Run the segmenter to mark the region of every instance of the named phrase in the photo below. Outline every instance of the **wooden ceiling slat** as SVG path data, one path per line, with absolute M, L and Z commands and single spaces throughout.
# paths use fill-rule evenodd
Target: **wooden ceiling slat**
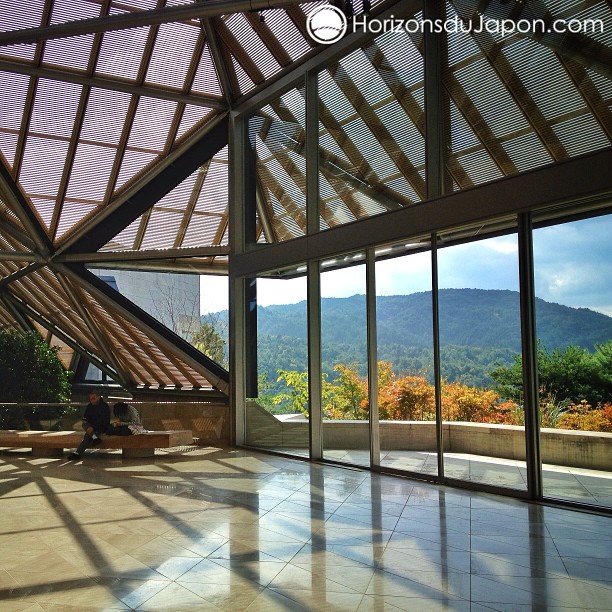
M 425 182 L 413 164 L 399 147 L 392 136 L 372 108 L 363 94 L 340 63 L 327 69 L 337 85 L 346 96 L 351 104 L 382 147 L 412 186 L 414 190 L 422 200 L 426 200 L 426 187 Z
M 228 69 L 232 64 L 231 55 L 225 46 L 220 43 L 216 31 L 217 24 L 222 20 L 216 18 L 214 19 L 201 19 L 201 25 L 205 32 L 211 54 L 225 99 L 230 104 L 240 96 L 240 86 L 238 80 L 234 71 Z
M 65 293 L 72 304 L 73 307 L 83 320 L 98 344 L 98 349 L 103 355 L 105 359 L 114 369 L 117 373 L 120 383 L 125 386 L 129 386 L 130 380 L 121 364 L 116 360 L 112 349 L 108 348 L 112 343 L 112 337 L 104 327 L 98 325 L 93 316 L 93 306 L 92 301 L 86 293 L 78 286 L 73 284 L 69 279 L 57 274 L 56 276 Z
M 109 203 L 114 193 L 121 168 L 136 115 L 140 96 L 132 95 L 129 103 L 124 125 L 119 142 L 117 154 L 112 168 L 107 189 L 104 198 L 104 204 Z M 159 26 L 152 26 L 149 30 L 146 41 L 144 46 L 142 58 L 136 79 L 136 85 L 143 85 L 152 56 L 157 36 L 159 30 Z M 157 7 L 163 6 L 165 0 L 158 0 Z
M 292 58 L 287 52 L 274 35 L 267 24 L 260 17 L 260 15 L 254 12 L 245 12 L 244 16 L 256 33 L 281 67 L 288 67 L 292 62 Z M 266 14 L 261 13 L 262 17 Z
M 273 243 L 278 241 L 278 240 L 272 220 L 269 206 L 266 197 L 266 190 L 261 180 L 260 176 L 256 176 L 256 206 L 258 217 L 259 217 L 256 229 L 256 239 L 259 240 L 262 232 L 263 232 L 266 243 Z M 225 222 L 226 223 L 230 222 L 228 218 Z M 219 234 L 220 227 L 218 231 Z
M 32 114 L 38 86 L 38 78 L 31 77 L 28 87 L 17 144 L 12 171 L 13 177 L 18 178 L 21 170 L 29 126 L 31 122 Z M 45 0 L 45 4 L 43 10 L 41 18 L 41 26 L 49 26 L 53 7 L 53 0 Z M 33 60 L 33 66 L 39 67 L 42 61 L 45 45 L 45 40 L 37 42 Z
M 403 84 L 400 77 L 386 59 L 384 53 L 374 40 L 363 50 L 385 84 L 394 95 L 396 100 L 422 136 L 425 138 L 425 114 L 418 102 L 413 95 L 410 89 Z M 454 156 L 448 155 L 446 162 L 450 174 L 458 185 L 463 189 L 474 186 L 473 182 Z
M 141 347 L 146 356 L 152 363 L 152 364 L 143 359 L 138 354 L 123 347 L 131 358 L 124 361 L 131 362 L 130 368 L 134 370 L 142 384 L 148 383 L 140 374 L 139 370 L 143 370 L 147 372 L 150 377 L 149 384 L 152 380 L 161 385 L 167 382 L 160 376 L 160 372 L 164 374 L 171 381 L 176 385 L 176 378 L 159 364 L 153 357 L 150 352 L 148 352 L 144 349 L 142 338 L 138 337 L 131 325 L 115 313 L 112 313 L 122 331 L 127 336 L 131 339 L 131 346 L 136 346 Z M 139 368 L 133 368 L 135 360 L 138 364 Z M 151 365 L 157 366 L 157 372 Z M 119 350 L 117 354 L 123 356 Z
M 294 221 L 305 235 L 306 231 L 306 215 L 305 210 L 297 206 L 292 198 L 290 197 L 276 178 L 268 169 L 265 165 L 259 165 L 258 169 L 262 182 L 276 198 L 283 207 L 287 213 Z M 275 230 L 281 235 L 281 240 L 296 237 L 291 234 L 287 234 L 280 229 L 278 222 L 273 214 Z M 282 237 L 285 234 L 286 238 Z
M 325 170 L 325 165 L 321 164 L 319 169 L 328 179 L 338 195 L 349 209 L 356 219 L 363 217 L 367 215 L 359 203 L 354 200 L 351 194 L 352 188 L 348 183 L 341 181 L 330 172 Z M 276 146 L 272 151 L 275 158 L 280 164 L 289 176 L 301 175 L 301 171 L 282 146 Z M 334 226 L 333 215 L 324 204 L 320 209 L 320 214 L 330 227 Z M 301 134 L 297 139 L 298 141 L 303 140 L 305 133 L 303 129 Z M 267 142 L 266 133 L 259 133 L 263 140 Z M 277 112 L 280 104 L 272 104 Z M 302 190 L 305 196 L 305 176 L 304 179 L 304 187 Z
M 554 161 L 559 161 L 569 158 L 568 153 L 538 106 L 506 57 L 503 52 L 503 44 L 497 43 L 491 35 L 486 33 L 483 28 L 483 33 L 474 33 L 472 38 L 507 90 L 518 106 L 525 118 L 550 154 Z
M 71 311 L 70 304 L 65 300 L 58 301 L 63 290 L 58 283 L 47 282 L 52 289 L 52 294 L 48 293 L 47 288 L 41 285 L 42 280 L 34 273 L 25 278 L 16 286 L 11 288 L 11 292 L 22 296 L 23 301 L 39 313 L 44 315 L 48 320 L 58 327 L 64 330 L 72 337 L 85 345 L 90 352 L 95 353 L 96 343 L 89 330 L 80 317 L 75 317 Z
M 196 76 L 197 71 L 205 46 L 206 37 L 203 31 L 200 31 L 197 38 L 191 60 L 185 76 L 182 89 L 183 93 L 188 94 L 192 87 Z M 177 105 L 164 148 L 164 153 L 167 154 L 171 150 L 175 143 L 180 125 L 185 109 L 185 104 L 181 103 Z
M 214 26 L 219 38 L 242 67 L 250 79 L 256 84 L 262 83 L 265 79 L 264 75 L 251 57 L 246 54 L 244 49 L 231 31 L 221 19 L 215 17 Z
M 182 244 L 198 200 L 200 196 L 211 162 L 211 160 L 207 160 L 200 168 L 195 182 L 191 192 L 190 197 L 185 209 L 181 223 L 174 242 L 173 248 L 180 248 Z
M 588 108 L 611 143 L 612 143 L 612 113 L 609 105 L 603 98 L 597 89 L 584 66 L 562 55 L 557 55 L 557 57 L 584 100 Z
M 55 240 L 61 216 L 71 174 L 73 170 L 77 148 L 82 130 L 88 103 L 90 96 L 91 88 L 87 87 L 83 87 L 81 93 L 75 117 L 66 159 L 59 186 L 56 202 L 50 224 L 49 229 L 50 239 Z M 93 40 L 86 72 L 89 76 L 93 75 L 100 52 L 103 37 L 102 34 L 96 34 Z M 110 7 L 111 0 L 104 0 L 101 5 L 100 11 L 101 16 L 108 14 Z

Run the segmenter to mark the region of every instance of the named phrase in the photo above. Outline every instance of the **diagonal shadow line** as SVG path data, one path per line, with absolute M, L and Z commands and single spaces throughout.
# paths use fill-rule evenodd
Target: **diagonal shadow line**
M 73 533 L 76 541 L 80 544 L 82 549 L 97 567 L 108 565 L 108 560 L 98 549 L 94 540 L 84 530 L 67 507 L 62 501 L 60 497 L 42 477 L 37 483 L 43 492 L 47 500 L 53 500 L 52 506 L 57 513 L 62 519 L 67 528 Z

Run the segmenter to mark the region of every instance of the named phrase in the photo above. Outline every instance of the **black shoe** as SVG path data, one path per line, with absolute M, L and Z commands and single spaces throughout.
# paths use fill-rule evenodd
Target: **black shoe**
M 90 446 L 93 447 L 95 447 L 101 444 L 102 443 L 102 439 L 98 438 L 94 438 Z
M 70 460 L 77 460 L 81 459 L 81 457 L 78 453 L 74 452 L 67 458 Z

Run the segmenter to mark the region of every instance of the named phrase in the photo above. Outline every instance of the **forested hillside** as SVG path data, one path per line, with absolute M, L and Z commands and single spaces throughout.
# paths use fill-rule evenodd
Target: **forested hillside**
M 439 292 L 442 371 L 443 377 L 476 386 L 488 386 L 491 382 L 487 374 L 497 364 L 509 364 L 520 349 L 519 294 L 511 291 L 468 289 L 444 289 Z M 425 372 L 429 379 L 432 374 L 432 343 L 431 292 L 423 292 L 409 295 L 382 296 L 377 299 L 378 359 L 392 363 L 397 373 Z M 269 380 L 275 380 L 277 369 L 305 371 L 306 367 L 306 302 L 295 304 L 259 308 L 258 319 L 259 372 L 267 372 Z M 348 298 L 323 298 L 322 303 L 322 354 L 324 371 L 333 378 L 333 367 L 338 363 L 357 364 L 361 372 L 365 374 L 366 352 L 365 295 L 356 295 Z M 612 318 L 590 310 L 572 308 L 538 299 L 536 303 L 538 336 L 543 346 L 550 350 L 575 345 L 592 351 L 596 345 L 612 338 Z M 223 323 L 228 313 L 217 313 L 217 319 Z

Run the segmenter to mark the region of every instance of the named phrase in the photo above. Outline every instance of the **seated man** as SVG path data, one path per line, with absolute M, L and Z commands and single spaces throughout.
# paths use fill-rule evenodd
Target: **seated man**
M 102 398 L 100 393 L 92 391 L 89 395 L 89 402 L 85 409 L 82 426 L 85 431 L 84 437 L 77 450 L 70 455 L 68 459 L 75 460 L 80 459 L 82 455 L 89 446 L 96 446 L 102 442 L 98 435 L 102 433 L 108 433 L 110 429 L 110 409 L 108 405 Z

